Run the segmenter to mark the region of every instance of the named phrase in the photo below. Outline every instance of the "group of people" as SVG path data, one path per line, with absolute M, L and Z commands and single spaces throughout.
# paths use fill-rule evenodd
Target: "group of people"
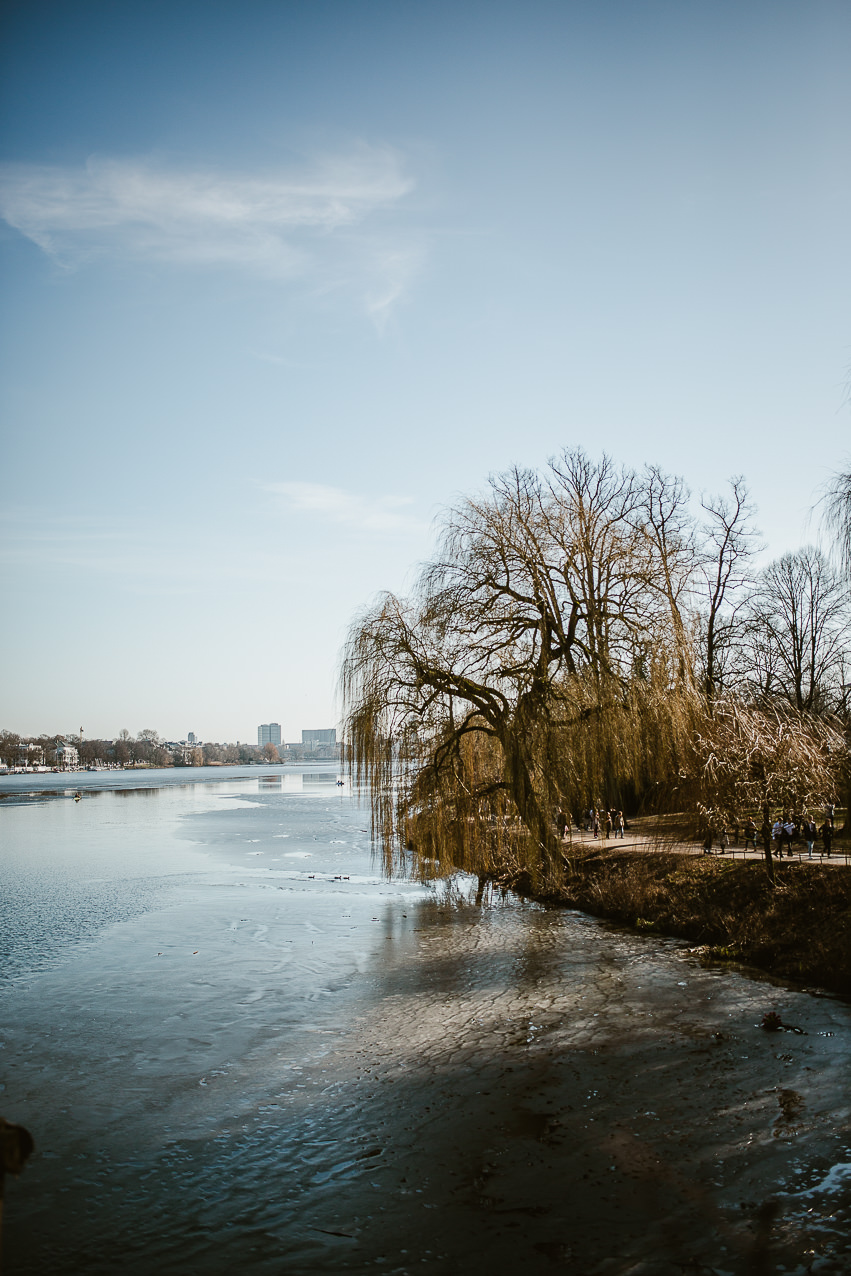
M 623 839 L 626 823 L 622 810 L 613 809 L 600 809 L 592 807 L 585 811 L 577 822 L 577 828 L 584 832 L 592 832 L 595 838 L 601 837 L 606 840 L 611 837 Z M 559 808 L 556 817 L 556 827 L 559 839 L 563 841 L 571 824 L 571 816 Z
M 828 814 L 819 828 L 816 823 L 807 813 L 802 816 L 786 812 L 772 824 L 771 834 L 773 847 L 778 858 L 782 858 L 785 845 L 787 858 L 793 857 L 793 842 L 801 840 L 807 844 L 808 858 L 812 858 L 815 844 L 818 839 L 822 840 L 824 854 L 830 858 L 833 833 L 832 815 Z
M 773 853 L 781 860 L 785 849 L 787 858 L 794 856 L 793 843 L 806 843 L 808 858 L 812 858 L 816 842 L 821 839 L 824 855 L 830 857 L 834 830 L 833 826 L 834 806 L 829 806 L 821 827 L 806 811 L 802 814 L 785 812 L 776 819 L 772 825 L 764 824 L 760 830 L 751 816 L 743 824 L 737 819 L 732 822 L 732 844 L 730 833 L 726 824 L 722 824 L 720 828 L 709 827 L 703 844 L 704 854 L 712 854 L 716 843 L 720 854 L 724 854 L 731 845 L 738 846 L 741 831 L 745 851 L 751 845 L 757 850 L 757 839 L 760 835 L 764 842 L 770 837 Z

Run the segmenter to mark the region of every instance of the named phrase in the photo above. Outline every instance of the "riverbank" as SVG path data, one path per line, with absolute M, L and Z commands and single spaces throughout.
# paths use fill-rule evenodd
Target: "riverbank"
M 762 861 L 688 855 L 639 849 L 613 849 L 611 842 L 606 850 L 584 846 L 570 856 L 570 868 L 564 888 L 541 902 L 576 909 L 648 932 L 687 939 L 705 948 L 705 959 L 737 961 L 763 969 L 775 976 L 820 986 L 843 995 L 851 996 L 851 869 L 828 863 L 775 862 L 776 883 L 772 886 Z M 521 895 L 532 896 L 528 881 L 517 880 L 508 884 Z

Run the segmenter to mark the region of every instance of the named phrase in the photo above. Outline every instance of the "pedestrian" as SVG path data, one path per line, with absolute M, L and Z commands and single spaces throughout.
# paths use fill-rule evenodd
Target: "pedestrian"
M 592 825 L 593 835 L 596 840 L 599 836 L 600 824 L 598 813 L 596 809 L 592 809 L 591 815 L 592 817 Z
M 562 809 L 559 809 L 556 816 L 556 824 L 558 835 L 560 841 L 564 840 L 567 824 L 567 818 Z
M 784 833 L 787 846 L 787 854 L 790 859 L 793 854 L 793 842 L 796 832 L 795 823 L 791 817 L 787 817 L 784 826 Z
M 819 832 L 822 838 L 824 848 L 824 852 L 828 858 L 831 856 L 831 845 L 833 833 L 833 826 L 831 820 L 826 818 Z
M 771 827 L 771 836 L 775 852 L 779 858 L 782 858 L 783 830 L 783 822 L 778 818 Z
M 703 855 L 711 855 L 714 838 L 714 833 L 712 828 L 710 825 L 703 843 Z
M 604 820 L 603 824 L 604 834 L 604 840 L 609 840 L 612 829 L 612 819 L 610 810 L 606 810 L 604 814 Z
M 722 825 L 718 838 L 720 854 L 725 854 L 726 850 L 729 846 L 729 837 L 726 825 Z
M 618 810 L 615 816 L 615 838 L 619 837 L 622 841 L 624 838 L 624 817 L 622 811 Z
M 807 844 L 808 852 L 808 858 L 812 858 L 814 845 L 817 835 L 817 828 L 815 822 L 806 816 L 804 823 L 804 836 Z
M 749 817 L 744 828 L 744 849 L 747 850 L 748 842 L 752 842 L 754 851 L 757 850 L 756 842 L 757 836 L 757 827 L 752 817 Z

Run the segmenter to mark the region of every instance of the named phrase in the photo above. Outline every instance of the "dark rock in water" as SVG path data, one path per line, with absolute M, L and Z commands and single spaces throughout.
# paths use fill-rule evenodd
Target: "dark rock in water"
M 0 1195 L 2 1195 L 2 1186 L 5 1173 L 18 1175 L 24 1167 L 26 1161 L 34 1150 L 34 1141 L 28 1130 L 22 1126 L 8 1122 L 0 1117 L 0 1146 L 2 1146 L 2 1169 L 0 1169 Z

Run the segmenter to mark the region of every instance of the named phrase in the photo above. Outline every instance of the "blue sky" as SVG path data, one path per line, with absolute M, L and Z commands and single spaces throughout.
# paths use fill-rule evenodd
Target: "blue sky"
M 336 657 L 352 614 L 381 588 L 401 589 L 430 548 L 432 518 L 459 493 L 480 489 L 488 474 L 515 463 L 536 466 L 568 444 L 681 473 L 695 493 L 718 490 L 733 472 L 749 479 L 771 555 L 802 543 L 819 486 L 851 448 L 849 286 L 851 206 L 851 10 L 846 3 L 606 3 L 391 3 L 71 2 L 6 4 L 2 77 L 2 450 L 3 726 L 28 733 L 84 727 L 91 736 L 152 726 L 171 738 L 251 739 L 258 721 L 280 720 L 286 737 L 333 722 Z

